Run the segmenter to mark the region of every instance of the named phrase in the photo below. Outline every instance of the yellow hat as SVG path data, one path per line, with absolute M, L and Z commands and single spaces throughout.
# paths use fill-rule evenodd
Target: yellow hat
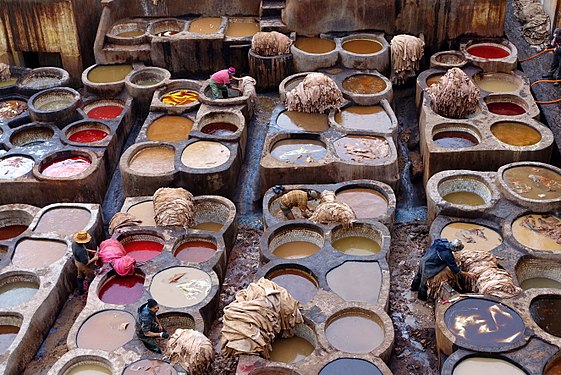
M 73 238 L 74 242 L 81 244 L 87 243 L 91 241 L 92 238 L 90 234 L 86 231 L 79 231 L 75 233 L 74 232 Z

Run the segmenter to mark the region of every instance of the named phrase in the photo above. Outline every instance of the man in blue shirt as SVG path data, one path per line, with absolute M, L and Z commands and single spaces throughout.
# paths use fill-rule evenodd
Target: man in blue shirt
M 138 314 L 136 322 L 136 333 L 138 337 L 148 349 L 156 353 L 161 354 L 162 352 L 155 339 L 157 337 L 165 338 L 165 339 L 169 338 L 169 334 L 164 330 L 156 315 L 156 314 L 159 309 L 158 303 L 153 299 L 148 299 L 146 303 L 140 306 L 137 310 Z
M 553 79 L 557 80 L 561 79 L 561 73 L 559 70 L 561 59 L 561 27 L 554 30 L 552 38 L 548 47 L 550 48 L 554 48 L 553 59 L 551 64 L 550 69 L 547 73 L 542 76 L 542 78 L 549 79 Z M 561 82 L 555 82 L 553 86 L 559 86 Z
M 86 248 L 86 244 L 90 242 L 92 238 L 90 234 L 86 231 L 77 231 L 73 236 L 72 250 L 74 261 L 77 271 L 77 287 L 80 295 L 84 294 L 84 281 L 86 277 L 88 280 L 88 287 L 93 280 L 94 276 L 92 269 L 92 264 L 96 262 L 98 258 L 97 251 Z M 90 259 L 89 253 L 93 253 L 95 255 Z

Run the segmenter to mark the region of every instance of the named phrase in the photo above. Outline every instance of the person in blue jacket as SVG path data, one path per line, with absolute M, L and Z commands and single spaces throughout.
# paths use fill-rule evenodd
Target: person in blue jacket
M 456 262 L 454 257 L 453 252 L 462 250 L 464 246 L 460 240 L 456 239 L 451 242 L 444 238 L 435 240 L 426 252 L 421 257 L 418 270 L 413 280 L 411 287 L 411 291 L 418 291 L 418 299 L 425 301 L 428 299 L 427 281 L 436 275 L 446 267 L 452 271 L 456 277 L 461 276 L 473 279 L 474 275 L 468 272 L 461 271 Z

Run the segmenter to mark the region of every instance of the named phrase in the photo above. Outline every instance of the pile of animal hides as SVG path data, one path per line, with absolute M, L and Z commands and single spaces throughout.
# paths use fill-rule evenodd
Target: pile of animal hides
M 295 332 L 295 328 L 297 324 L 303 323 L 303 318 L 300 311 L 301 304 L 289 294 L 286 289 L 267 279 L 262 278 L 256 283 L 251 283 L 247 288 L 236 293 L 235 300 L 224 308 L 223 327 L 221 332 L 222 352 L 225 356 L 235 356 L 241 354 L 257 354 L 269 359 L 272 348 L 272 342 L 279 333 L 283 337 L 292 337 Z
M 111 219 L 109 225 L 109 234 L 112 235 L 124 228 L 141 225 L 142 221 L 135 216 L 129 213 L 117 212 Z
M 521 29 L 523 37 L 529 44 L 543 48 L 548 44 L 550 35 L 550 20 L 544 9 L 542 2 L 539 0 L 513 0 L 514 14 L 521 24 Z
M 436 83 L 426 89 L 430 96 L 433 110 L 444 117 L 453 118 L 464 118 L 476 111 L 480 94 L 480 90 L 464 72 L 458 68 L 452 68 Z
M 203 334 L 197 331 L 189 329 L 176 329 L 175 333 L 169 338 L 163 357 L 169 359 L 171 364 L 174 365 L 179 363 L 188 374 L 193 375 L 201 375 L 208 374 L 209 367 L 214 355 L 214 350 L 211 341 Z
M 311 113 L 322 113 L 327 110 L 334 109 L 338 110 L 346 102 L 342 94 L 336 84 L 332 79 L 321 73 L 309 73 L 300 84 L 292 90 L 286 93 L 285 105 L 289 111 L 293 111 Z
M 356 219 L 356 215 L 350 206 L 343 202 L 336 199 L 335 193 L 331 191 L 325 190 L 321 193 L 320 202 L 309 219 L 316 223 L 330 224 L 331 223 L 338 223 L 342 224 L 344 228 L 350 228 Z
M 160 188 L 153 194 L 153 201 L 156 225 L 161 226 L 180 226 L 186 228 L 191 227 L 195 225 L 195 209 L 193 199 L 193 195 L 188 191 L 182 188 Z
M 8 81 L 11 77 L 10 66 L 4 63 L 0 63 L 0 81 Z
M 238 85 L 238 89 L 242 90 L 242 95 L 249 97 L 249 107 L 248 105 L 249 118 L 253 115 L 256 104 L 257 97 L 256 92 L 255 86 L 257 82 L 254 78 L 249 76 L 241 77 L 241 80 Z
M 285 35 L 275 31 L 270 32 L 258 32 L 252 37 L 251 50 L 257 55 L 266 57 L 283 55 L 289 53 L 293 41 Z
M 391 49 L 391 62 L 392 68 L 391 79 L 392 83 L 400 85 L 404 83 L 409 78 L 415 76 L 424 53 L 424 42 L 422 39 L 409 35 L 401 34 L 395 36 L 391 41 L 390 45 Z

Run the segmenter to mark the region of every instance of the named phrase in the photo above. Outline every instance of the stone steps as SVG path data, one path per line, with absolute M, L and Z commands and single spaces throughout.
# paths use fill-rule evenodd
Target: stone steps
M 283 22 L 280 17 L 274 17 L 268 16 L 270 17 L 261 17 L 259 22 L 260 24 L 260 30 L 265 32 L 276 31 L 281 33 L 285 33 L 285 34 L 289 32 L 288 28 Z
M 284 0 L 262 0 L 260 7 L 260 17 L 267 17 L 272 16 L 281 17 L 282 10 L 286 4 Z

